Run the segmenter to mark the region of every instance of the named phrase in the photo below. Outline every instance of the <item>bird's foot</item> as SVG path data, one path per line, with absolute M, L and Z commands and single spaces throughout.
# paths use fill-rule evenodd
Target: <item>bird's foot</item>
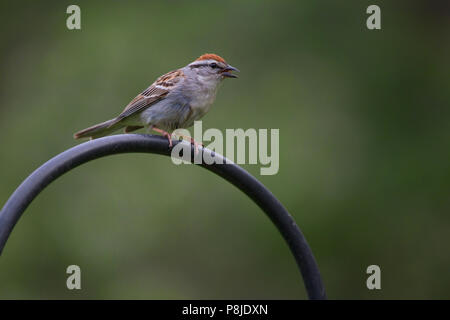
M 203 149 L 204 147 L 203 143 L 200 143 L 196 141 L 192 137 L 184 135 L 177 135 L 181 138 L 185 140 L 187 140 L 191 142 L 192 145 L 193 143 L 195 150 L 195 151 L 196 156 L 199 152 L 199 145 L 201 145 Z
M 171 134 L 165 131 L 160 129 L 153 126 L 151 129 L 159 133 L 168 139 L 170 149 L 173 145 L 172 141 L 172 137 L 171 139 L 172 135 Z

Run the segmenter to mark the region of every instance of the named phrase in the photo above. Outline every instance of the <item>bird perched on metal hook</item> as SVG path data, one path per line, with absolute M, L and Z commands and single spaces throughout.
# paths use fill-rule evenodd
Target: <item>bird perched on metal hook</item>
M 191 63 L 184 67 L 170 72 L 160 77 L 145 90 L 134 98 L 117 117 L 82 130 L 74 134 L 75 139 L 87 137 L 93 139 L 108 135 L 122 128 L 127 133 L 145 127 L 160 133 L 169 140 L 169 146 L 172 146 L 172 132 L 176 129 L 189 127 L 208 112 L 215 99 L 218 87 L 222 80 L 226 78 L 238 78 L 231 72 L 239 70 L 231 66 L 221 57 L 215 54 L 204 54 Z M 192 143 L 197 143 L 189 137 Z

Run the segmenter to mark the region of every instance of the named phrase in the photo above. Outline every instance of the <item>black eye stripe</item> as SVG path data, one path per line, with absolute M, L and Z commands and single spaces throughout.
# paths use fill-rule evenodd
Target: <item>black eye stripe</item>
M 202 64 L 198 64 L 192 65 L 190 67 L 191 69 L 198 68 L 210 65 L 206 63 Z
M 220 66 L 216 63 L 212 62 L 214 63 L 206 63 L 191 65 L 190 67 L 191 69 L 203 67 L 209 67 L 207 66 L 214 68 L 219 68 Z

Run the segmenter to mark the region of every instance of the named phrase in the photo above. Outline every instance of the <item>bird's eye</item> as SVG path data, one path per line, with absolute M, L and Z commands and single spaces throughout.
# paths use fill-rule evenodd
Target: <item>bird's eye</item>
M 210 65 L 211 69 L 212 67 L 213 69 L 218 67 L 219 66 L 215 63 L 211 63 Z

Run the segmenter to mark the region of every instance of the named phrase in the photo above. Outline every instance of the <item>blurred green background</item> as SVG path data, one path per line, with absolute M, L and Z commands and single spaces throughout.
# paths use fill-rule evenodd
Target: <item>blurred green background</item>
M 240 79 L 225 81 L 209 114 L 203 120 L 203 128 L 280 128 L 280 172 L 275 176 L 259 176 L 259 165 L 243 166 L 265 184 L 293 215 L 314 250 L 330 299 L 450 298 L 450 120 L 450 13 L 448 1 L 240 1 L 2 1 L 0 5 L 0 207 L 28 174 L 55 155 L 80 142 L 72 140 L 73 132 L 117 115 L 131 99 L 164 72 L 183 66 L 207 51 L 216 53 L 241 70 Z M 174 166 L 169 158 L 155 155 L 127 154 L 96 160 L 68 173 L 47 188 L 26 211 L 16 227 L 0 259 L 0 298 L 203 299 L 289 299 L 306 298 L 300 274 L 284 241 L 260 209 L 232 185 L 196 166 Z M 366 28 L 366 7 L 372 3 L 381 6 L 382 30 L 371 31 Z M 74 263 L 82 269 L 82 290 L 67 290 L 65 268 Z M 369 291 L 366 287 L 366 267 L 372 264 L 380 265 L 382 291 Z M 81 31 L 66 29 L 66 7 L 72 3 L 81 6 Z

